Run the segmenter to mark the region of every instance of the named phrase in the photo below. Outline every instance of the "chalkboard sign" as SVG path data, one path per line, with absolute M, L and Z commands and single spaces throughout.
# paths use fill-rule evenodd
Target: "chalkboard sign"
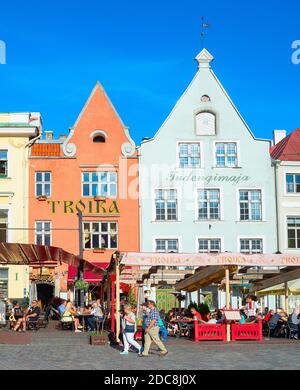
M 4 301 L 0 300 L 0 325 L 5 325 L 6 323 L 6 305 Z

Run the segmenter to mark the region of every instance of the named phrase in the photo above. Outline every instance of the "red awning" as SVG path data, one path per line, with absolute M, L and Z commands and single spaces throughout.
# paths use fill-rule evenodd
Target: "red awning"
M 90 271 L 84 271 L 84 280 L 91 283 L 98 283 L 103 280 L 103 275 L 96 274 Z M 77 267 L 70 265 L 69 264 L 68 271 L 68 283 L 70 283 L 74 282 L 74 279 L 77 275 Z M 109 263 L 89 263 L 91 264 L 97 268 L 99 268 L 106 269 L 109 265 Z
M 79 266 L 81 259 L 83 262 L 83 270 L 89 273 L 92 273 L 98 277 L 102 277 L 106 272 L 102 266 L 106 268 L 106 263 L 92 263 L 62 249 L 57 247 L 28 244 L 6 243 L 0 243 L 0 264 L 9 265 L 24 265 L 41 266 L 48 262 L 55 262 L 59 264 L 65 263 L 75 268 Z

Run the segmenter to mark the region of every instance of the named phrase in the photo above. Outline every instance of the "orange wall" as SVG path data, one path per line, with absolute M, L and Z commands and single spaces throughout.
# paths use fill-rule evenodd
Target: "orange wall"
M 77 149 L 75 158 L 60 158 L 56 157 L 46 158 L 30 158 L 29 224 L 32 229 L 35 225 L 35 221 L 40 220 L 52 221 L 52 245 L 60 247 L 74 254 L 79 254 L 79 239 L 78 232 L 74 230 L 54 230 L 58 229 L 78 229 L 78 219 L 76 212 L 65 214 L 62 205 L 58 207 L 56 213 L 52 215 L 51 208 L 47 201 L 37 200 L 35 196 L 35 171 L 52 171 L 52 195 L 50 200 L 76 202 L 82 199 L 86 203 L 94 198 L 83 198 L 81 194 L 81 172 L 86 171 L 96 171 L 96 165 L 111 164 L 115 166 L 118 173 L 118 195 L 117 202 L 120 213 L 119 217 L 83 217 L 87 221 L 118 221 L 118 251 L 139 251 L 139 228 L 138 199 L 119 199 L 122 191 L 121 184 L 125 176 L 128 186 L 138 187 L 137 168 L 135 175 L 128 177 L 128 171 L 138 164 L 136 153 L 131 159 L 122 157 L 121 148 L 122 144 L 128 142 L 123 126 L 101 86 L 97 85 L 78 119 L 74 129 L 74 135 L 69 142 L 76 145 Z M 93 262 L 109 262 L 114 251 L 109 249 L 102 253 L 95 253 L 91 250 L 84 250 L 84 258 Z M 104 130 L 108 136 L 106 143 L 94 143 L 90 135 L 94 130 Z M 30 242 L 34 243 L 34 230 L 30 230 Z M 94 167 L 83 168 L 82 165 L 90 165 Z

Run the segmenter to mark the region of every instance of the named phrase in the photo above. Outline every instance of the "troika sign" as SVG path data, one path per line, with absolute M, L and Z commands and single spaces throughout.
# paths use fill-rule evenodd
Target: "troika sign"
M 51 210 L 52 214 L 60 213 L 69 214 L 73 214 L 79 212 L 87 214 L 112 215 L 120 215 L 119 208 L 115 200 L 97 199 L 92 200 L 81 200 L 77 201 L 65 200 L 52 200 L 47 202 Z
M 175 266 L 180 267 L 193 266 L 197 267 L 202 266 L 218 266 L 222 265 L 227 266 L 231 265 L 236 266 L 300 266 L 300 253 L 295 255 L 281 254 L 265 254 L 245 255 L 238 253 L 232 253 L 210 254 L 205 253 L 193 254 L 184 254 L 174 253 L 170 254 L 154 253 L 128 253 L 123 254 L 121 263 L 126 265 L 145 266 Z

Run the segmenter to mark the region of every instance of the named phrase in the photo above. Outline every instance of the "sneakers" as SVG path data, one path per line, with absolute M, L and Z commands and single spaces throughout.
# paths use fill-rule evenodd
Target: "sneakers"
M 120 352 L 120 355 L 128 355 L 128 351 L 122 351 L 124 352 Z
M 78 329 L 74 331 L 76 332 L 74 333 L 82 333 L 82 331 Z

